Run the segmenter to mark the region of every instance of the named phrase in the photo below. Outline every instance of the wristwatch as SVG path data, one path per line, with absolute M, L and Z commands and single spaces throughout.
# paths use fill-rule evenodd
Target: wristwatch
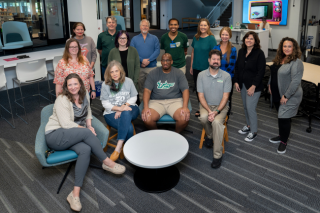
M 289 99 L 285 96 L 284 94 L 284 98 L 287 99 Z
M 217 109 L 215 111 L 219 112 L 218 113 L 219 115 L 221 111 Z
M 95 92 L 96 94 L 96 90 L 91 90 L 91 92 Z

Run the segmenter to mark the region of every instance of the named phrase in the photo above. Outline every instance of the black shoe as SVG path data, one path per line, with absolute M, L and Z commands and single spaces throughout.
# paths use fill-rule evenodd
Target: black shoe
M 286 151 L 286 149 L 287 143 L 285 143 L 281 141 L 278 148 L 277 152 L 280 154 L 284 154 Z
M 280 136 L 275 136 L 277 137 L 274 137 L 270 139 L 269 138 L 269 142 L 274 143 L 280 143 L 281 141 Z
M 211 167 L 216 169 L 220 167 L 221 165 L 222 159 L 222 155 L 220 159 L 217 159 L 213 158 L 213 160 L 211 164 Z
M 213 146 L 213 139 L 208 139 L 210 138 L 206 137 L 204 142 L 206 147 L 208 148 L 212 148 Z
M 248 134 L 250 132 L 250 128 L 248 126 L 244 126 L 241 130 L 238 131 L 238 133 L 243 134 Z

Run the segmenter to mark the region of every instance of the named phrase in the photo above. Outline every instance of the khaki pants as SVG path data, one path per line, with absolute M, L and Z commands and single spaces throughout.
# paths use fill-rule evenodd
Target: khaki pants
M 186 65 L 183 67 L 177 69 L 180 69 L 185 75 L 186 73 Z
M 144 83 L 148 74 L 154 69 L 157 67 L 144 68 L 140 67 L 139 82 L 139 98 L 141 102 L 143 99 Z
M 218 116 L 217 114 L 213 122 L 211 124 L 208 120 L 208 112 L 200 103 L 200 115 L 199 119 L 202 125 L 205 130 L 206 134 L 209 139 L 213 139 L 214 144 L 213 151 L 213 157 L 216 159 L 220 159 L 222 156 L 223 147 L 222 146 L 222 141 L 224 133 L 224 123 L 229 107 L 230 106 L 225 106 Z M 218 107 L 219 106 L 212 106 L 208 105 L 211 111 L 215 111 Z

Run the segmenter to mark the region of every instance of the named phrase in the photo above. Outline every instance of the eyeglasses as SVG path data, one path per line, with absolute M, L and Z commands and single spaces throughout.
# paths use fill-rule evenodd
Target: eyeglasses
M 78 46 L 71 46 L 68 48 L 73 49 L 78 49 Z
M 125 37 L 119 37 L 119 40 L 127 40 L 127 38 Z
M 161 60 L 161 62 L 166 63 L 168 63 L 172 61 L 170 60 Z

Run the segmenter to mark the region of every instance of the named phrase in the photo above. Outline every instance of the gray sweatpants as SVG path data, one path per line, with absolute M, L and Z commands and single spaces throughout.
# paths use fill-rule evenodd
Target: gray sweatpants
M 252 133 L 256 133 L 258 128 L 258 124 L 256 108 L 261 94 L 261 90 L 260 92 L 255 92 L 253 96 L 249 96 L 247 93 L 247 90 L 244 84 L 243 83 L 241 91 L 241 95 L 243 103 L 245 114 L 247 125 L 250 126 L 250 129 Z
M 88 167 L 90 162 L 91 151 L 101 162 L 107 158 L 107 156 L 104 152 L 99 140 L 89 129 L 85 128 L 76 128 L 66 129 L 60 128 L 46 135 L 46 140 L 48 147 L 54 150 L 59 151 L 65 150 L 69 149 L 75 151 L 78 155 L 78 156 L 75 168 L 75 186 L 81 187 Z

